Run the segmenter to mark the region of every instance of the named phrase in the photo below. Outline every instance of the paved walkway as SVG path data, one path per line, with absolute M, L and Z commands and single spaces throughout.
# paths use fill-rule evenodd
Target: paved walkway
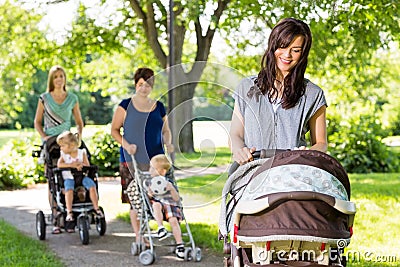
M 99 236 L 94 225 L 91 225 L 89 245 L 85 246 L 81 244 L 78 232 L 71 234 L 63 233 L 60 235 L 51 235 L 51 226 L 47 226 L 46 240 L 43 241 L 59 256 L 66 266 L 142 266 L 137 257 L 133 256 L 130 252 L 130 245 L 134 239 L 130 225 L 127 223 L 116 219 L 116 215 L 127 212 L 129 208 L 128 204 L 122 204 L 120 200 L 120 179 L 104 179 L 99 182 L 99 188 L 100 204 L 104 209 L 107 222 L 107 230 L 105 236 Z M 35 217 L 38 210 L 43 210 L 46 215 L 50 213 L 47 200 L 47 185 L 42 184 L 33 186 L 28 189 L 12 191 L 0 191 L 0 217 L 17 228 L 24 233 L 29 236 L 36 239 Z M 215 254 L 203 249 L 202 252 L 203 256 L 201 262 L 186 262 L 178 259 L 170 252 L 170 248 L 166 247 L 156 247 L 156 260 L 153 266 L 222 266 L 223 254 Z M 176 171 L 175 175 L 178 179 L 193 175 L 225 172 L 227 166 L 217 168 L 199 169 Z

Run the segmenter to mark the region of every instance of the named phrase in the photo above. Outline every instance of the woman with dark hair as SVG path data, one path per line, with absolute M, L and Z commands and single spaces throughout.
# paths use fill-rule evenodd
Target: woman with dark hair
M 322 89 L 304 77 L 308 61 L 308 56 L 312 42 L 311 32 L 307 24 L 302 21 L 292 18 L 287 18 L 282 20 L 273 28 L 269 38 L 267 49 L 262 58 L 260 71 L 257 76 L 253 76 L 243 79 L 236 90 L 234 96 L 235 102 L 230 131 L 230 147 L 235 161 L 242 164 L 252 160 L 252 152 L 263 149 L 311 149 L 326 152 L 327 148 L 326 115 L 327 104 Z M 306 133 L 310 132 L 311 145 L 307 148 Z
M 164 154 L 164 144 L 168 153 L 172 153 L 174 149 L 172 142 L 171 132 L 168 124 L 166 112 L 164 105 L 159 101 L 151 99 L 149 96 L 152 90 L 154 82 L 154 71 L 148 68 L 138 68 L 134 74 L 135 92 L 131 97 L 122 100 L 115 111 L 111 125 L 111 135 L 120 145 L 120 171 L 122 191 L 122 203 L 130 203 L 126 190 L 129 184 L 133 179 L 133 171 L 131 155 L 135 155 L 135 159 L 140 170 L 144 171 L 148 171 L 150 166 L 150 159 L 157 154 Z M 137 210 L 130 205 L 130 214 L 131 224 L 136 236 L 136 242 L 140 243 L 139 235 L 140 231 Z M 123 130 L 123 135 L 120 131 Z

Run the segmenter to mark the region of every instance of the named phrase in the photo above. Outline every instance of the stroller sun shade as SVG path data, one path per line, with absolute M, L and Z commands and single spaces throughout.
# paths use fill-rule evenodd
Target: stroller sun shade
M 220 231 L 223 236 L 226 229 L 232 229 L 234 217 L 241 216 L 239 229 L 240 235 L 258 237 L 262 236 L 264 241 L 266 235 L 276 236 L 283 235 L 305 235 L 331 239 L 338 238 L 350 238 L 349 225 L 352 225 L 352 214 L 355 209 L 353 203 L 349 202 L 350 196 L 350 183 L 346 172 L 337 160 L 322 152 L 310 150 L 284 151 L 265 161 L 247 178 L 243 177 L 247 182 L 240 197 L 232 195 L 231 199 L 235 199 L 235 205 L 230 207 L 226 214 L 225 224 L 220 220 Z M 228 215 L 232 214 L 233 218 Z

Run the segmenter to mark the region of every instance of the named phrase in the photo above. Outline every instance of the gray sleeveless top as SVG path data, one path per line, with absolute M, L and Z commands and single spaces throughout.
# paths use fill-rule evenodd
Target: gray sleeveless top
M 240 82 L 233 96 L 239 108 L 244 120 L 244 142 L 247 147 L 256 147 L 257 150 L 264 149 L 293 149 L 294 147 L 307 146 L 307 142 L 305 136 L 309 130 L 309 126 L 308 122 L 318 109 L 327 104 L 324 94 L 321 88 L 309 81 L 307 83 L 305 93 L 294 107 L 289 109 L 284 110 L 280 104 L 275 111 L 267 96 L 261 95 L 258 102 L 255 95 L 251 98 L 247 96 L 250 87 L 254 85 L 255 75 L 244 79 Z

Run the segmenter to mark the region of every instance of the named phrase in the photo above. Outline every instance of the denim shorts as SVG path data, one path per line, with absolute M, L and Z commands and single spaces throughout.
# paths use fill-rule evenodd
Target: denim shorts
M 94 181 L 90 178 L 88 177 L 84 177 L 82 181 L 83 186 L 88 190 L 92 187 L 95 187 L 96 185 Z M 74 179 L 65 179 L 64 182 L 64 187 L 66 191 L 70 190 L 74 190 L 75 186 L 75 182 Z

